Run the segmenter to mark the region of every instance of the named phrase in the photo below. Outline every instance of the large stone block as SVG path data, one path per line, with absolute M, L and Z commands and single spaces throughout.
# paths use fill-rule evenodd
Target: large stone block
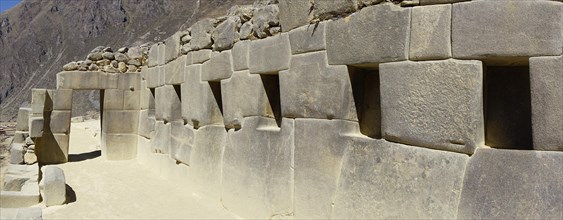
M 122 133 L 132 134 L 136 134 L 139 127 L 139 110 L 109 110 L 103 112 L 102 131 L 109 134 Z
M 559 207 L 563 207 L 563 175 L 561 175 L 561 167 L 563 167 L 563 152 L 522 151 L 479 148 L 469 161 L 465 175 L 457 217 L 462 219 L 559 219 L 563 214 L 563 210 Z
M 189 58 L 191 54 L 191 63 L 186 63 L 188 66 L 192 64 L 201 64 L 211 59 L 212 55 L 212 50 L 206 49 L 202 49 L 204 50 L 195 51 L 191 51 L 187 54 Z
M 158 46 L 159 47 L 158 52 L 158 57 L 157 62 L 160 67 L 166 63 L 165 55 L 166 57 L 166 47 L 165 43 L 159 43 Z
M 287 33 L 282 33 L 282 34 L 275 36 L 253 41 L 252 40 L 250 44 L 249 57 L 250 62 L 249 67 L 250 72 L 254 74 L 277 74 L 279 71 L 284 70 L 289 68 L 290 54 L 291 54 L 289 37 Z
M 69 110 L 55 110 L 51 112 L 50 111 L 50 116 L 48 116 L 46 120 L 48 123 L 48 127 L 47 131 L 51 133 L 64 133 L 68 134 L 70 131 L 71 115 L 71 111 Z
M 151 140 L 151 151 L 155 153 L 163 153 L 165 154 L 169 152 L 170 130 L 170 124 L 165 124 L 164 121 L 157 120 L 155 124 L 155 132 L 153 137 Z
M 102 157 L 108 160 L 127 160 L 134 159 L 137 154 L 137 134 L 117 134 L 107 133 L 103 132 L 102 137 Z
M 142 83 L 140 95 L 140 109 L 144 110 L 145 109 L 155 109 L 155 104 L 154 95 L 151 90 L 150 88 L 146 87 L 147 83 L 148 82 L 143 80 Z
M 418 0 L 420 5 L 425 5 L 442 4 L 447 4 L 460 2 L 467 1 L 472 1 L 470 0 Z
M 46 101 L 47 102 L 51 102 L 46 89 L 32 89 L 31 106 L 31 114 L 33 114 L 29 117 L 43 117 L 43 113 L 46 111 L 50 111 L 49 106 L 51 106 L 47 103 L 47 107 L 46 105 Z
M 84 90 L 107 89 L 113 89 L 117 88 L 118 82 L 118 73 L 107 73 L 96 71 L 65 71 L 63 72 L 57 73 L 57 89 L 67 89 Z
M 141 91 L 139 90 L 125 90 L 123 94 L 123 110 L 140 110 L 141 108 L 141 99 L 140 101 L 141 95 Z
M 352 137 L 343 164 L 331 219 L 434 219 L 456 219 L 457 211 L 465 169 L 469 156 L 461 154 L 414 147 L 392 143 L 382 140 L 376 140 L 360 137 Z
M 30 132 L 26 131 L 16 131 L 14 134 L 12 142 L 15 143 L 25 143 L 26 140 L 29 136 Z
M 19 131 L 29 131 L 29 118 L 31 114 L 31 108 L 22 107 L 18 109 L 17 121 L 16 130 Z
M 292 57 L 290 69 L 286 71 L 282 71 L 280 75 L 280 86 L 282 113 L 284 117 L 297 118 L 322 118 L 335 119 L 358 120 L 354 101 L 353 94 L 347 67 L 343 65 L 337 66 L 329 66 L 327 63 L 327 56 L 325 52 L 316 52 L 299 55 L 295 55 Z
M 406 62 L 388 63 L 380 65 L 382 134 L 385 139 L 401 143 L 443 150 L 472 154 L 476 147 L 484 145 L 483 92 L 483 68 L 480 61 L 464 61 L 451 59 L 443 61 Z
M 289 32 L 289 36 L 291 45 L 291 50 L 292 54 L 297 54 L 315 51 L 324 50 L 326 47 L 326 40 L 325 36 L 326 28 L 326 22 L 319 22 L 321 23 L 313 24 L 309 25 L 300 27 Z
M 445 5 L 438 5 L 422 7 L 415 7 L 412 9 L 412 13 L 409 56 L 410 60 L 421 60 L 444 59 L 451 57 L 451 7 L 450 3 Z
M 257 219 L 265 219 L 275 215 L 286 216 L 293 212 L 292 196 L 293 182 L 292 158 L 293 154 L 293 135 L 294 121 L 290 119 L 284 119 L 280 129 L 273 118 L 249 117 L 244 119 L 242 129 L 235 131 L 230 129 L 224 155 L 222 200 L 225 207 L 244 218 Z
M 359 12 L 346 18 L 328 22 L 326 32 L 327 49 L 329 64 L 343 64 L 347 65 L 356 64 L 367 64 L 376 65 L 379 63 L 405 60 L 408 58 L 409 40 L 411 13 L 409 8 L 402 8 L 393 4 L 382 4 L 364 8 Z
M 158 50 L 159 48 L 158 43 L 154 43 L 156 44 L 151 45 L 148 56 L 148 67 L 154 67 L 158 65 Z
M 58 89 L 56 90 L 48 90 L 48 93 L 52 101 L 52 109 L 55 110 L 72 110 L 72 90 L 68 89 Z
M 152 137 L 151 133 L 155 130 L 155 126 L 156 120 L 154 116 L 155 115 L 150 115 L 150 112 L 155 110 L 150 110 L 146 109 L 148 110 L 143 110 L 139 111 L 139 117 L 138 121 L 139 125 L 137 134 L 144 137 L 151 139 Z
M 160 72 L 159 74 L 160 67 L 148 67 L 150 68 L 145 68 L 146 73 L 146 77 L 147 87 L 150 88 L 155 88 L 160 86 L 163 84 L 160 84 L 161 80 L 160 79 Z
M 221 196 L 221 183 L 223 164 L 223 154 L 225 147 L 227 135 L 225 128 L 221 125 L 208 125 L 195 130 L 195 140 L 190 153 L 190 181 L 198 191 L 208 195 L 213 198 L 219 199 Z M 191 129 L 190 125 L 186 125 L 187 129 Z
M 170 123 L 170 143 L 169 141 L 170 149 L 170 157 L 177 161 L 190 166 L 191 164 L 190 160 L 191 156 L 191 152 L 194 145 L 195 137 L 195 132 L 193 128 L 189 125 L 185 127 L 182 121 L 176 121 Z
M 139 90 L 141 85 L 141 74 L 135 72 L 132 72 L 128 73 L 122 73 L 118 74 L 118 85 L 117 89 L 126 90 L 130 90 L 132 91 Z
M 45 133 L 42 137 L 35 139 L 36 146 L 35 149 L 35 153 L 37 156 L 37 160 L 39 164 L 54 164 L 65 163 L 68 161 L 69 139 L 69 134 L 57 134 Z
M 0 218 L 3 219 L 42 219 L 42 209 L 39 207 L 31 207 L 29 208 L 3 208 L 1 213 L 0 211 Z
M 323 0 L 314 0 L 314 8 L 313 13 L 316 18 L 323 20 L 344 15 L 355 12 L 358 8 L 358 0 L 333 0 L 329 1 Z
M 201 76 L 202 81 L 221 81 L 219 80 L 230 78 L 233 72 L 232 58 L 230 49 L 227 51 L 223 51 L 218 55 L 213 57 L 202 65 L 202 72 Z
M 165 70 L 165 83 L 168 85 L 178 85 L 184 82 L 184 75 L 186 64 L 186 56 L 180 56 L 180 57 L 170 62 L 164 66 Z
M 240 41 L 236 43 L 235 44 L 232 50 L 233 67 L 234 71 L 245 70 L 249 69 L 249 51 L 250 41 L 246 40 L 247 41 Z
M 22 164 L 24 161 L 24 155 L 26 151 L 24 148 L 24 144 L 22 143 L 12 143 L 9 148 L 10 154 L 10 158 L 9 163 L 12 164 Z
M 530 83 L 532 107 L 532 121 L 533 145 L 535 150 L 556 150 L 563 151 L 563 59 L 561 55 L 557 57 L 535 57 L 530 59 Z
M 299 119 L 295 119 L 295 125 L 294 138 L 295 142 L 294 159 L 294 217 L 297 219 L 329 219 L 331 214 L 341 168 L 345 151 L 351 140 L 345 136 L 356 135 L 360 132 L 357 123 L 347 121 L 339 120 Z
M 206 125 L 215 124 L 223 124 L 221 92 L 218 88 L 212 88 L 211 84 L 201 80 L 201 64 L 194 64 L 186 68 L 185 82 L 181 85 L 181 91 L 183 99 L 182 104 L 182 118 L 195 128 L 198 128 Z
M 472 1 L 454 4 L 452 14 L 452 50 L 454 58 L 477 59 L 489 61 L 493 63 L 511 64 L 528 63 L 527 57 L 538 56 L 561 55 L 562 40 L 561 31 L 561 3 L 550 1 Z M 517 59 L 521 56 L 525 59 Z
M 156 119 L 159 120 L 172 121 L 183 120 L 182 116 L 181 90 L 180 85 L 165 85 L 156 89 L 155 105 L 156 111 Z
M 103 110 L 123 110 L 123 101 L 124 103 L 123 96 L 124 90 L 116 89 L 107 89 L 103 91 L 104 95 L 103 96 Z
M 31 117 L 29 120 L 29 136 L 32 138 L 42 137 L 43 134 L 45 129 L 45 121 L 43 117 Z
M 222 104 L 223 104 L 225 126 L 228 128 L 240 127 L 240 124 L 244 117 L 253 116 L 261 116 L 274 118 L 274 113 L 268 96 L 266 92 L 266 86 L 263 82 L 260 75 L 251 74 L 247 71 L 238 71 L 229 79 L 221 81 Z
M 42 188 L 42 198 L 46 206 L 61 205 L 66 201 L 66 186 L 65 177 L 64 173 L 62 169 L 56 166 L 45 166 L 41 168 L 43 177 L 40 184 Z
M 313 5 L 311 1 L 307 0 L 279 0 L 279 16 L 280 24 L 283 32 L 287 32 L 293 29 L 310 23 L 308 22 L 313 19 L 313 14 L 311 13 L 311 9 Z
M 165 40 L 165 63 L 168 63 L 177 58 L 180 54 L 180 49 L 181 47 L 180 42 L 181 32 L 176 32 Z
M 24 208 L 39 204 L 41 198 L 39 193 L 39 189 L 36 181 L 29 181 L 23 186 L 21 191 L 0 191 L 0 206 L 4 211 L 4 208 Z M 21 218 L 24 219 L 26 218 Z
M 213 32 L 214 28 L 214 22 L 210 19 L 202 19 L 197 22 L 191 26 L 191 34 L 192 38 L 190 42 L 191 48 L 194 52 L 195 51 L 202 49 L 211 49 L 213 43 L 211 37 L 211 33 Z

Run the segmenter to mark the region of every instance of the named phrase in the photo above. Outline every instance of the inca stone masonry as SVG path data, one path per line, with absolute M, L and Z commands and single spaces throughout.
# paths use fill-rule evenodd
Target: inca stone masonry
M 40 166 L 67 162 L 73 90 L 100 90 L 102 95 L 102 156 L 109 160 L 128 160 L 136 158 L 172 180 L 181 181 L 221 201 L 226 209 L 244 218 L 321 218 L 460 218 L 563 218 L 563 31 L 562 2 L 545 0 L 419 0 L 394 3 L 381 0 L 261 0 L 250 6 L 233 6 L 226 17 L 205 19 L 157 44 L 137 51 L 134 57 L 127 56 L 127 50 L 114 51 L 98 48 L 84 61 L 67 65 L 57 76 L 57 89 L 33 89 L 31 108 L 20 109 L 14 150 L 25 151 L 25 137 L 29 136 L 35 143 L 34 153 Z

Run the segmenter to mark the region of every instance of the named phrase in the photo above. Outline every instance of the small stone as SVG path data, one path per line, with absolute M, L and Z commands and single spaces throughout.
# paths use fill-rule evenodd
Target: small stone
M 104 46 L 97 46 L 97 47 L 93 49 L 90 53 L 93 53 L 100 52 L 105 48 L 107 47 Z
M 115 60 L 119 62 L 127 62 L 129 59 L 130 58 L 126 55 L 122 53 L 116 53 L 115 56 Z
M 35 149 L 35 145 L 33 144 L 31 145 L 29 145 L 27 149 L 29 153 L 30 150 L 34 151 Z
M 66 71 L 73 71 L 78 69 L 78 66 L 76 62 L 71 62 L 69 63 L 68 63 L 63 66 L 63 70 Z
M 101 51 L 104 52 L 113 52 L 113 49 L 110 47 L 106 47 Z
M 88 60 L 97 61 L 102 59 L 103 57 L 102 58 L 102 53 L 100 52 L 94 52 L 96 53 L 92 53 L 88 54 L 87 58 Z
M 129 49 L 130 48 L 124 47 L 120 48 L 119 48 L 117 52 L 122 53 L 127 53 Z
M 83 63 L 83 65 L 89 66 L 89 65 L 93 63 L 93 61 L 89 60 L 85 60 Z
M 103 59 L 106 59 L 111 60 L 115 59 L 114 53 L 110 52 L 104 52 L 102 55 Z
M 187 44 L 182 45 L 181 49 L 181 53 L 184 55 L 188 53 L 190 50 L 191 52 L 191 44 L 189 43 L 185 43 Z
M 130 65 L 141 66 L 141 62 L 137 60 L 133 59 L 129 59 L 131 60 L 127 61 L 127 64 Z
M 91 64 L 88 68 L 88 70 L 93 71 L 98 71 L 99 68 L 98 67 L 96 64 Z
M 37 162 L 37 157 L 35 153 L 33 152 L 35 151 L 27 151 L 24 155 L 24 162 L 29 165 L 33 164 Z
M 191 41 L 192 38 L 191 35 L 187 34 L 188 35 L 183 35 L 185 36 L 181 37 L 181 43 L 184 44 L 185 44 Z
M 111 62 L 111 66 L 114 68 L 118 68 L 118 61 L 114 60 L 112 61 Z
M 78 69 L 80 71 L 86 71 L 88 70 L 88 66 L 83 62 L 80 62 L 80 66 L 79 64 Z
M 118 71 L 116 68 L 111 65 L 108 65 L 104 67 L 105 72 L 112 73 L 117 73 Z
M 111 61 L 107 59 L 103 59 L 103 60 L 98 61 L 95 63 L 99 66 L 103 66 L 110 65 L 111 63 Z
M 272 36 L 281 32 L 281 27 L 272 27 L 270 28 L 269 29 L 269 34 L 272 35 Z
M 245 23 L 241 26 L 239 33 L 240 31 L 240 39 L 245 40 L 251 38 L 252 35 L 253 25 L 251 21 L 249 21 Z
M 118 70 L 123 73 L 127 72 L 127 66 L 125 62 L 119 62 L 118 65 Z
M 130 59 L 134 59 L 141 60 L 143 58 L 144 50 L 144 49 L 138 46 L 134 47 L 129 48 L 126 54 L 129 58 Z
M 31 137 L 27 137 L 25 141 L 25 144 L 28 145 L 34 145 L 35 144 L 33 140 L 32 141 Z
M 243 22 L 249 21 L 252 18 L 254 9 L 252 5 L 235 5 L 228 10 L 228 16 L 238 16 L 241 20 Z
M 260 38 L 268 37 L 267 31 L 269 27 L 278 26 L 279 24 L 279 19 L 278 17 L 279 9 L 277 5 L 268 5 L 263 7 L 257 8 L 254 13 L 252 20 L 253 26 L 253 30 L 256 36 Z
M 128 65 L 127 68 L 129 72 L 136 72 L 138 68 L 137 66 L 133 65 Z

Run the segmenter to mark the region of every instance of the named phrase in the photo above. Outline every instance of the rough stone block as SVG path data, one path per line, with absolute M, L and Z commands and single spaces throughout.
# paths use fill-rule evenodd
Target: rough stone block
M 181 32 L 176 32 L 176 33 L 169 37 L 165 40 L 165 63 L 169 63 L 171 61 L 176 59 L 180 54 L 180 46 L 181 48 L 180 42 Z
M 563 59 L 561 55 L 557 57 L 538 57 L 530 58 L 530 83 L 532 106 L 532 121 L 533 145 L 535 150 L 554 150 L 563 151 Z
M 247 70 L 249 67 L 249 51 L 250 41 L 246 40 L 247 41 L 240 41 L 236 43 L 235 44 L 232 50 L 233 68 L 236 71 L 243 70 Z
M 292 54 L 297 54 L 316 51 L 323 50 L 326 48 L 326 40 L 325 36 L 326 28 L 326 22 L 319 22 L 321 23 L 303 26 L 293 30 L 289 32 L 289 36 L 291 45 L 291 50 Z
M 15 143 L 25 143 L 26 140 L 29 136 L 29 132 L 27 131 L 16 131 L 14 134 L 12 142 Z
M 50 117 L 48 121 L 49 127 L 48 132 L 53 133 L 64 133 L 68 134 L 70 131 L 71 115 L 71 111 L 69 110 L 55 110 L 51 112 L 50 113 Z
M 170 62 L 164 66 L 165 70 L 165 83 L 168 85 L 178 85 L 184 82 L 184 75 L 186 64 L 185 65 L 186 60 L 186 56 L 180 56 L 180 57 Z
M 451 57 L 451 7 L 450 3 L 445 5 L 438 5 L 422 7 L 414 7 L 412 10 L 412 15 L 410 39 L 410 47 L 409 56 L 410 60 L 421 60 L 444 59 Z
M 326 35 L 328 59 L 329 64 L 349 65 L 354 64 L 365 64 L 376 65 L 380 63 L 406 60 L 408 58 L 409 40 L 411 13 L 409 8 L 402 8 L 393 4 L 382 4 L 364 8 L 359 12 L 347 18 L 328 22 L 326 31 Z
M 240 127 L 240 124 L 244 117 L 253 116 L 261 116 L 274 118 L 273 110 L 267 95 L 266 90 L 260 75 L 251 74 L 247 71 L 240 71 L 234 73 L 230 79 L 224 80 L 221 81 L 224 119 L 226 128 L 231 128 Z
M 170 124 L 165 124 L 164 121 L 157 120 L 155 124 L 155 132 L 154 136 L 151 140 L 151 151 L 155 153 L 164 153 L 164 154 L 168 153 L 170 136 Z
M 406 62 L 388 63 L 380 65 L 382 134 L 385 139 L 401 143 L 443 150 L 472 154 L 476 147 L 484 146 L 483 91 L 483 68 L 480 61 L 466 61 L 449 59 L 444 61 Z
M 108 89 L 113 89 L 117 88 L 118 82 L 118 74 L 114 73 L 107 73 L 96 71 L 65 71 L 57 74 L 57 89 L 66 89 L 85 90 Z
M 312 21 L 313 15 L 310 11 L 313 5 L 311 1 L 307 0 L 279 0 L 279 21 L 282 28 L 282 32 L 287 32 L 295 28 L 308 24 L 311 19 Z
M 102 135 L 102 157 L 108 160 L 127 160 L 134 159 L 137 154 L 137 134 L 109 134 L 104 132 Z
M 341 168 L 345 151 L 350 141 L 346 136 L 359 134 L 359 128 L 357 123 L 340 120 L 298 119 L 297 119 L 295 120 L 294 141 L 295 139 L 294 161 L 294 176 L 295 180 L 294 189 L 294 217 L 297 219 L 330 219 L 330 217 L 334 200 Z
M 212 34 L 213 44 L 213 49 L 217 51 L 229 50 L 233 47 L 234 43 L 239 40 L 239 34 L 237 30 L 241 25 L 241 19 L 237 16 L 229 16 L 226 20 L 221 23 L 217 25 Z
M 188 67 L 186 71 L 185 80 L 181 87 L 181 89 L 183 100 L 181 104 L 182 106 L 182 118 L 196 129 L 203 126 L 213 124 L 223 124 L 222 107 L 220 96 L 222 91 L 214 91 L 210 83 L 202 82 L 201 77 L 201 64 L 195 64 Z
M 563 167 L 563 152 L 522 151 L 479 148 L 469 161 L 465 175 L 457 217 L 462 219 L 559 219 L 563 214 L 563 210 L 557 207 L 563 207 L 563 184 L 563 175 L 561 175 L 561 167 Z
M 9 150 L 10 152 L 10 164 L 22 164 L 24 161 L 24 155 L 26 151 L 24 148 L 24 145 L 20 143 L 12 143 L 10 146 Z
M 467 155 L 421 148 L 392 143 L 382 140 L 376 140 L 360 137 L 352 137 L 342 167 L 339 184 L 335 198 L 334 207 L 331 218 L 336 219 L 348 218 L 353 219 L 419 219 L 456 219 L 459 200 L 466 164 L 469 159 Z
M 54 164 L 65 163 L 68 161 L 69 139 L 69 134 L 56 134 L 46 133 L 40 138 L 36 139 L 36 144 L 35 153 L 37 156 L 38 163 L 43 164 Z
M 219 80 L 230 78 L 233 72 L 232 58 L 230 49 L 227 51 L 223 51 L 218 55 L 213 57 L 207 62 L 202 65 L 202 70 L 201 77 L 202 81 L 221 81 Z
M 190 42 L 192 51 L 196 51 L 202 49 L 211 49 L 213 43 L 211 37 L 211 33 L 213 32 L 214 28 L 214 24 L 212 20 L 213 19 L 202 19 L 197 22 L 191 26 L 191 34 L 192 38 Z
M 225 207 L 244 218 L 255 219 L 264 219 L 276 215 L 287 215 L 293 212 L 292 195 L 293 182 L 292 177 L 293 172 L 292 168 L 293 130 L 295 122 L 291 119 L 284 119 L 280 129 L 273 118 L 249 117 L 244 119 L 242 129 L 235 131 L 230 129 L 224 155 L 222 200 Z
M 314 0 L 314 8 L 313 13 L 316 18 L 323 20 L 347 14 L 354 12 L 358 9 L 358 0 L 333 0 L 329 1 L 321 0 Z
M 46 206 L 61 205 L 65 203 L 66 197 L 66 186 L 65 177 L 64 173 L 62 169 L 56 166 L 45 166 L 41 168 L 43 177 L 40 184 L 42 187 L 42 197 L 44 202 Z
M 139 111 L 139 117 L 138 121 L 139 125 L 138 130 L 138 135 L 151 139 L 152 138 L 151 133 L 155 130 L 155 126 L 156 120 L 154 116 L 155 115 L 150 116 L 150 111 L 154 110 L 150 110 L 146 109 L 148 110 L 143 110 Z
M 190 51 L 191 57 L 192 57 L 191 61 L 192 61 L 191 63 L 187 63 L 187 65 L 194 64 L 201 64 L 208 60 L 210 60 L 212 56 L 212 50 L 206 49 L 202 50 L 196 51 Z
M 208 125 L 195 130 L 195 140 L 191 150 L 190 167 L 190 180 L 198 191 L 208 195 L 213 198 L 219 199 L 221 196 L 221 183 L 223 164 L 223 154 L 225 147 L 227 135 L 225 128 L 221 125 Z M 189 129 L 190 125 L 185 126 Z
M 452 50 L 454 58 L 475 59 L 485 60 L 492 63 L 511 64 L 528 63 L 527 57 L 538 56 L 561 55 L 562 40 L 561 31 L 561 3 L 549 1 L 472 1 L 454 4 L 452 14 Z M 519 60 L 519 56 L 524 58 Z
M 195 133 L 194 129 L 190 126 L 184 126 L 183 121 L 176 121 L 170 123 L 170 156 L 177 161 L 189 166 L 192 164 L 190 163 L 191 153 L 195 139 Z
M 33 114 L 29 117 L 43 117 L 43 113 L 46 111 L 51 111 L 48 109 L 49 105 L 45 106 L 48 101 L 47 99 L 49 98 L 45 89 L 32 89 L 31 106 L 31 114 Z
M 284 117 L 297 118 L 316 118 L 343 119 L 357 121 L 357 115 L 349 76 L 347 67 L 343 65 L 337 66 L 329 66 L 327 63 L 327 57 L 325 52 L 316 52 L 299 55 L 295 55 L 292 57 L 290 69 L 286 71 L 282 71 L 280 75 L 281 99 L 282 113 Z
M 148 67 L 154 67 L 158 65 L 158 54 L 159 54 L 158 50 L 159 48 L 158 43 L 154 43 L 156 44 L 151 45 L 148 56 Z
M 22 107 L 18 109 L 17 121 L 16 130 L 19 131 L 29 131 L 29 118 L 31 114 L 31 108 L 26 108 Z
M 29 136 L 32 138 L 42 137 L 44 130 L 45 121 L 44 121 L 43 117 L 33 117 L 29 119 Z
M 150 68 L 146 68 L 146 73 L 147 79 L 146 77 L 147 87 L 150 88 L 155 88 L 159 86 L 161 86 L 160 81 L 160 76 L 159 71 L 160 67 L 154 67 Z
M 0 191 L 0 207 L 5 208 L 21 208 L 28 207 L 39 204 L 40 200 L 40 196 L 38 187 L 37 186 L 32 190 L 26 190 L 25 192 L 21 191 Z
M 282 34 L 275 36 L 263 39 L 251 41 L 250 46 L 249 54 L 249 58 L 250 62 L 249 67 L 250 72 L 254 74 L 277 74 L 279 71 L 289 69 L 290 54 L 291 54 L 289 37 L 287 33 L 282 33 Z
M 132 134 L 136 134 L 139 126 L 139 110 L 109 110 L 103 112 L 102 131 L 109 134 L 122 133 Z
M 59 89 L 55 90 L 49 90 L 48 94 L 50 95 L 52 102 L 52 109 L 55 110 L 72 110 L 72 90 L 68 89 Z
M 142 81 L 141 91 L 140 98 L 140 109 L 152 109 L 154 110 L 155 108 L 154 103 L 155 105 L 154 95 L 151 90 L 147 86 L 146 88 L 147 83 L 146 81 Z

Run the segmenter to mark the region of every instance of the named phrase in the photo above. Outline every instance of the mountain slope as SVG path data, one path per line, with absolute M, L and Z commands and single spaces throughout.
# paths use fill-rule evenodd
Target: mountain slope
M 30 100 L 31 88 L 55 88 L 56 74 L 62 70 L 62 66 L 71 61 L 84 59 L 89 51 L 98 45 L 109 46 L 116 49 L 123 46 L 131 46 L 140 45 L 147 42 L 156 42 L 162 40 L 176 32 L 182 26 L 187 27 L 204 17 L 217 17 L 225 14 L 232 5 L 239 4 L 251 4 L 253 0 L 40 0 L 24 0 L 13 8 L 6 11 L 0 15 L 0 121 L 14 120 L 18 108 L 22 105 L 26 105 Z M 91 98 L 93 93 L 89 92 L 75 93 L 76 100 L 72 103 L 81 107 L 77 113 L 82 115 L 85 111 L 96 107 L 96 103 Z

